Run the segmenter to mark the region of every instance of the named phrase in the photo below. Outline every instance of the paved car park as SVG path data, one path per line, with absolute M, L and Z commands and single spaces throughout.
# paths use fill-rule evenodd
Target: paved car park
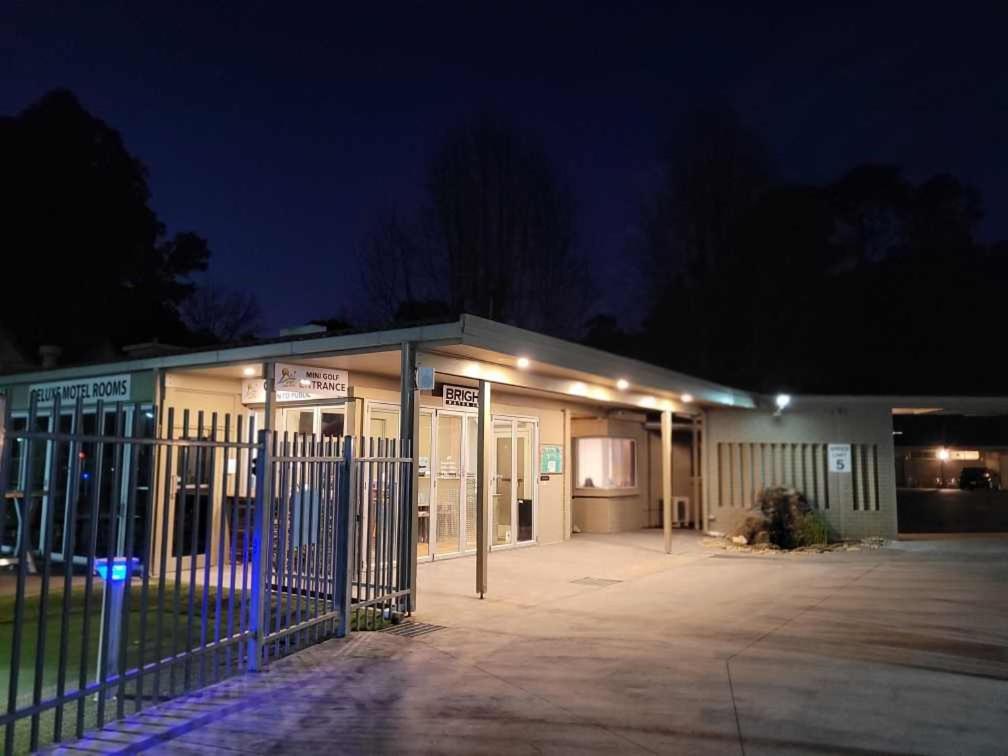
M 708 548 L 695 534 L 677 534 L 671 556 L 663 553 L 660 532 L 644 531 L 609 536 L 581 535 L 566 543 L 490 554 L 489 595 L 482 601 L 472 595 L 473 559 L 459 557 L 420 567 L 420 610 L 409 635 L 357 632 L 348 640 L 330 641 L 273 664 L 269 673 L 243 676 L 111 726 L 67 752 L 148 748 L 157 753 L 404 752 L 468 753 L 615 752 L 670 753 L 1004 753 L 1008 725 L 1008 538 L 984 537 L 911 540 L 880 549 L 816 554 L 765 555 Z

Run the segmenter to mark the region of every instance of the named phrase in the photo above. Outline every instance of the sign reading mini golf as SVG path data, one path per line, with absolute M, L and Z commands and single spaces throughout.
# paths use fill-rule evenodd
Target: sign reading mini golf
M 479 405 L 479 390 L 475 388 L 445 384 L 443 387 L 443 407 L 447 407 L 471 409 L 478 409 Z
M 851 444 L 828 444 L 828 468 L 830 472 L 839 473 L 850 473 L 852 465 L 851 448 Z
M 93 404 L 100 400 L 107 402 L 129 401 L 131 394 L 131 375 L 126 373 L 118 375 L 84 378 L 38 384 L 34 384 L 29 387 L 29 398 L 37 400 L 37 406 L 51 406 L 58 395 L 62 406 L 71 406 L 80 398 L 84 404 Z
M 345 399 L 348 395 L 348 371 L 323 367 L 276 363 L 274 370 L 276 401 L 283 402 L 337 399 Z M 261 379 L 251 379 L 243 381 L 242 392 L 242 403 L 247 404 L 264 403 L 266 396 L 265 382 Z

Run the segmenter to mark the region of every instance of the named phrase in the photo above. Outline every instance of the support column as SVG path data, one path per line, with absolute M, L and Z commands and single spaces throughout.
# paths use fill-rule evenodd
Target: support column
M 490 504 L 492 497 L 492 425 L 490 408 L 491 404 L 491 383 L 481 380 L 479 384 L 479 399 L 477 435 L 477 522 L 476 591 L 482 600 L 487 590 L 487 571 L 489 547 L 488 533 L 490 518 Z
M 663 524 L 665 553 L 671 553 L 672 527 L 674 512 L 672 494 L 672 410 L 663 410 L 661 414 L 661 460 L 663 511 Z
M 416 389 L 416 344 L 411 342 L 404 342 L 401 347 L 400 390 L 400 423 L 399 434 L 401 447 L 400 454 L 411 458 L 410 473 L 403 481 L 402 501 L 408 503 L 408 511 L 402 521 L 403 527 L 400 534 L 399 560 L 405 566 L 400 572 L 404 585 L 410 589 L 408 611 L 413 612 L 416 608 L 417 577 L 418 487 L 418 447 L 416 433 L 419 423 L 419 393 Z
M 702 476 L 700 458 L 700 427 L 699 416 L 694 415 L 692 419 L 691 456 L 691 498 L 695 515 L 695 529 L 702 532 L 705 528 L 703 508 L 701 497 Z
M 262 364 L 265 393 L 264 413 L 263 426 L 258 430 L 268 430 L 273 431 L 275 422 L 275 365 L 271 360 Z

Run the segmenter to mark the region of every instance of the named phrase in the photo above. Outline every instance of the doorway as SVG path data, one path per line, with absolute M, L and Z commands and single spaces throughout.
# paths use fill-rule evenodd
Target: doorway
M 495 546 L 505 546 L 531 542 L 535 540 L 535 513 L 536 503 L 535 454 L 538 433 L 537 422 L 531 419 L 520 418 L 494 417 L 493 421 L 494 451 L 492 495 L 492 521 L 491 544 Z

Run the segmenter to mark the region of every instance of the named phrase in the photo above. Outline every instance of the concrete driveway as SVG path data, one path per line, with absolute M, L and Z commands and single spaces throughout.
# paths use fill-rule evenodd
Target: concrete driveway
M 1005 753 L 1008 728 L 1008 539 L 916 540 L 881 550 L 799 555 L 762 555 L 711 550 L 692 534 L 678 534 L 672 556 L 661 553 L 661 533 L 648 531 L 617 536 L 578 535 L 568 543 L 491 554 L 489 565 L 490 594 L 482 602 L 472 595 L 474 560 L 458 558 L 421 566 L 418 622 L 441 626 L 413 637 L 361 632 L 346 641 L 331 641 L 274 664 L 266 675 L 244 676 L 106 729 L 78 747 L 105 751 L 148 747 L 155 753 L 284 753 L 289 752 L 506 753 Z

